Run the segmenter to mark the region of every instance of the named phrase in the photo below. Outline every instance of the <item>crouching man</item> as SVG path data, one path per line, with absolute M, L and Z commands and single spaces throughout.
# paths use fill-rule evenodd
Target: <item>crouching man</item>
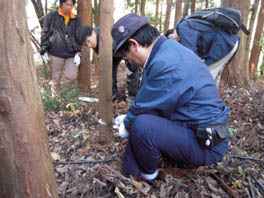
M 115 54 L 126 58 L 144 67 L 141 86 L 137 94 L 136 98 L 131 105 L 126 115 L 118 118 L 121 122 L 119 128 L 120 134 L 128 134 L 128 140 L 124 156 L 123 171 L 125 174 L 140 175 L 148 180 L 152 180 L 156 178 L 158 174 L 158 160 L 164 155 L 179 163 L 196 166 L 210 165 L 221 160 L 227 151 L 228 147 L 228 133 L 226 127 L 229 112 L 229 108 L 224 105 L 223 101 L 220 97 L 214 80 L 207 67 L 200 58 L 173 39 L 166 39 L 166 37 L 160 35 L 157 29 L 149 24 L 149 19 L 146 17 L 141 17 L 135 14 L 128 14 L 121 18 L 113 25 L 112 32 L 112 37 L 116 43 Z

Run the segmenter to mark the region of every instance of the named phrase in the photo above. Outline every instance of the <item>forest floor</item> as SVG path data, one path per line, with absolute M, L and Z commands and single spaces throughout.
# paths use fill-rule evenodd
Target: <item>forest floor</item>
M 47 73 L 41 68 L 38 72 L 39 81 L 45 115 L 47 129 L 59 194 L 59 198 L 71 198 L 82 197 L 93 198 L 132 197 L 139 198 L 146 197 L 150 198 L 169 197 L 185 198 L 190 197 L 264 197 L 264 83 L 264 79 L 259 79 L 246 87 L 221 87 L 220 92 L 225 104 L 231 108 L 228 126 L 231 132 L 230 144 L 226 159 L 216 164 L 195 169 L 182 167 L 165 159 L 160 160 L 159 168 L 163 176 L 149 184 L 134 177 L 126 177 L 121 173 L 122 159 L 127 139 L 122 139 L 117 136 L 117 131 L 113 130 L 114 138 L 110 144 L 105 145 L 101 144 L 100 135 L 98 129 L 98 103 L 86 103 L 78 101 L 78 96 L 98 97 L 98 81 L 93 78 L 90 93 L 80 93 L 76 87 L 66 88 L 59 98 L 51 99 L 50 94 L 49 78 L 44 77 Z M 125 102 L 114 104 L 114 116 L 124 114 L 128 106 Z M 125 85 L 125 68 L 120 66 L 119 79 L 119 88 Z

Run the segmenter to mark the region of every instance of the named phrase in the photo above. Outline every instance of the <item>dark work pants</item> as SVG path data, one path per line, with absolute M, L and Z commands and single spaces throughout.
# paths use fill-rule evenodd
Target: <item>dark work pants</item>
M 179 122 L 174 122 L 155 115 L 144 114 L 136 117 L 136 119 L 132 126 L 131 130 L 129 131 L 129 135 L 124 157 L 123 168 L 124 173 L 133 175 L 138 174 L 141 172 L 148 174 L 153 174 L 158 167 L 158 162 L 162 155 L 169 157 L 179 163 L 196 166 L 209 165 L 220 161 L 228 149 L 228 140 L 224 141 L 217 145 L 211 150 L 201 149 L 196 139 L 194 132 Z
M 126 65 L 128 70 L 129 70 L 127 76 L 127 83 L 128 95 L 131 96 L 135 97 L 137 93 L 139 85 L 139 76 L 140 66 L 128 60 L 125 60 Z M 113 61 L 112 76 L 112 90 L 113 98 L 115 98 L 116 97 L 118 92 L 117 81 L 117 77 L 118 67 L 122 59 L 123 58 L 117 57 L 113 57 Z

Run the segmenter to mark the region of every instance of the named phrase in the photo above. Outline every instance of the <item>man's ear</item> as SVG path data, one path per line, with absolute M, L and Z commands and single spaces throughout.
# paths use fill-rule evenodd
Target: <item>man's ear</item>
M 136 52 L 138 50 L 139 44 L 136 40 L 132 39 L 127 40 L 130 42 L 130 52 L 132 47 L 135 48 Z

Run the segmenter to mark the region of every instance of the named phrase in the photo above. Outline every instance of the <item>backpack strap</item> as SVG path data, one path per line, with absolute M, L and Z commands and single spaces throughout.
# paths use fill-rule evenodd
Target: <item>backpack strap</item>
M 251 34 L 250 33 L 250 31 L 246 28 L 244 24 L 243 23 L 240 27 L 243 32 L 247 35 Z

